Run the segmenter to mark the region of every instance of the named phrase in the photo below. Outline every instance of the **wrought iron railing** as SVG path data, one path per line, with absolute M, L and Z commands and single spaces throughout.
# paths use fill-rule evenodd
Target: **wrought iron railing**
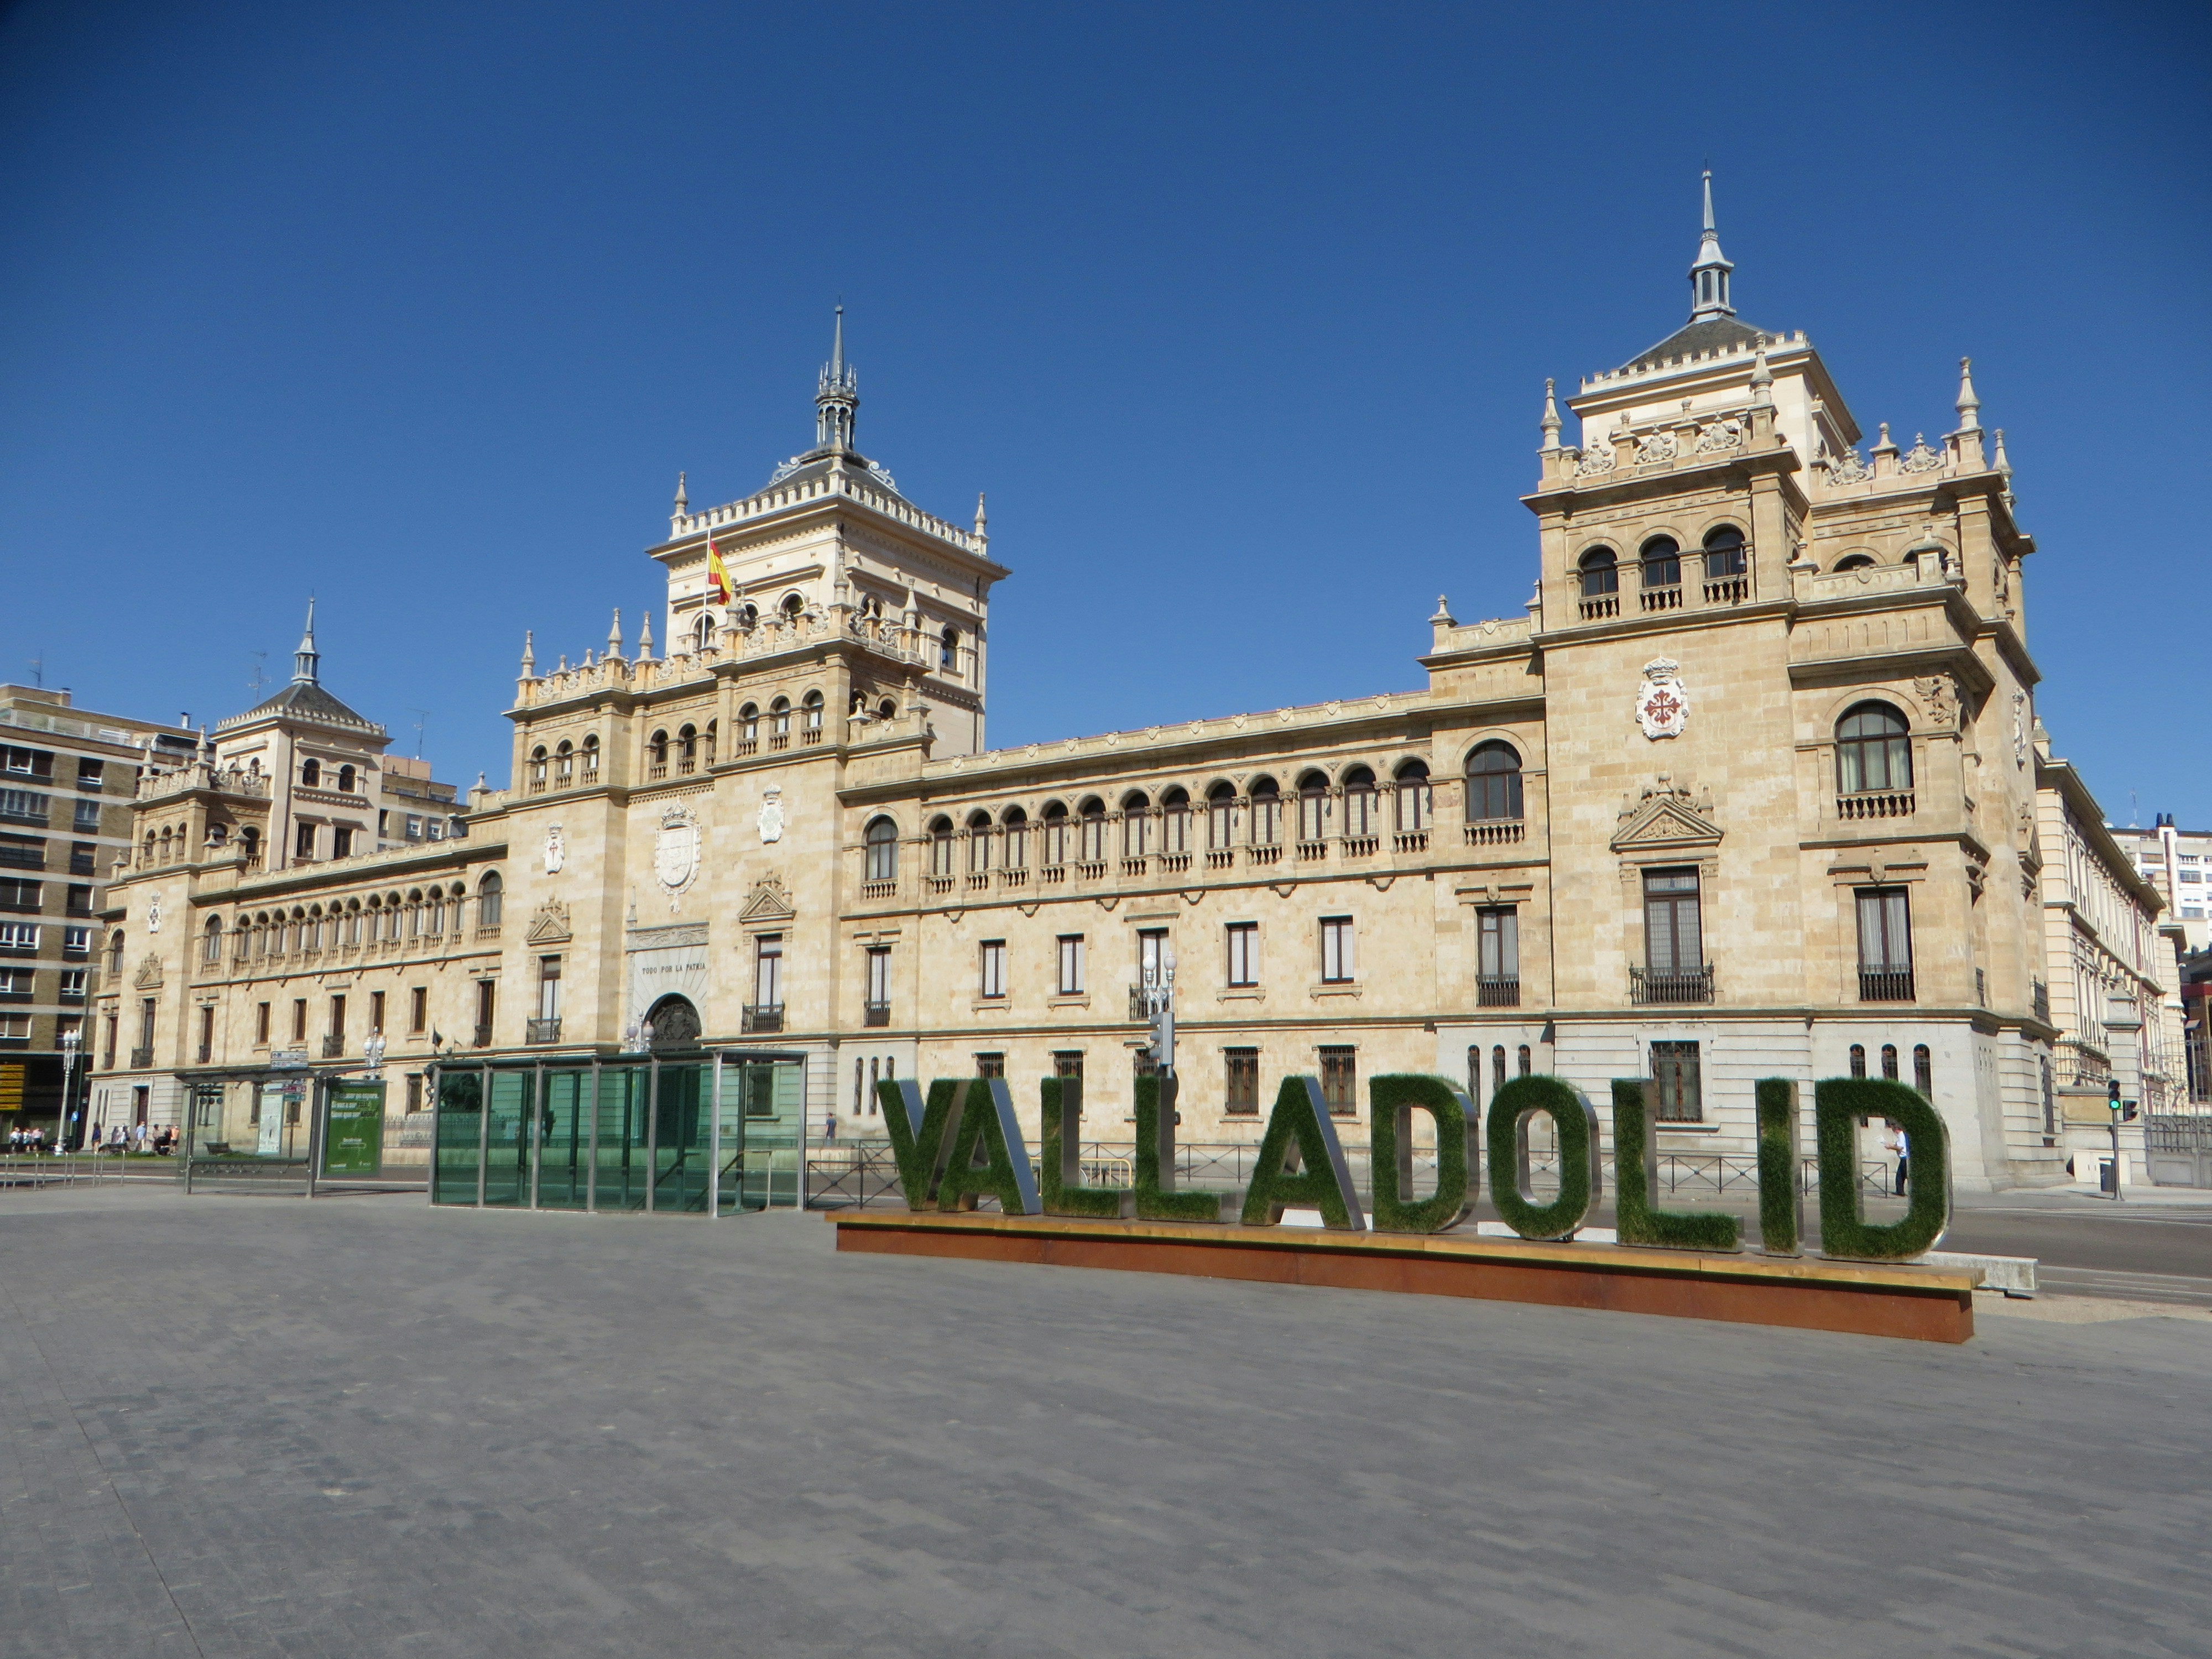
M 771 1004 L 749 1005 L 743 1006 L 741 1018 L 741 1035 L 779 1034 L 784 1028 L 784 1005 L 778 1002 Z
M 1859 1000 L 1867 1002 L 1911 1002 L 1915 997 L 1913 972 L 1910 967 L 1899 969 L 1862 966 L 1859 970 Z
M 155 1051 L 151 1045 L 132 1047 L 131 1051 L 130 1069 L 137 1070 L 151 1067 Z
M 561 1039 L 562 1020 L 558 1016 L 547 1018 L 532 1018 L 526 1022 L 526 1042 L 531 1044 L 547 1044 L 558 1042 Z
M 864 1003 L 864 1026 L 868 1027 L 888 1027 L 890 1023 L 890 1004 L 887 1001 L 871 1001 Z
M 1521 1004 L 1520 982 L 1517 975 L 1480 975 L 1478 981 L 1477 1006 L 1482 1007 L 1516 1007 Z
M 346 1051 L 345 1038 L 339 1034 L 328 1034 L 321 1040 L 321 1056 L 325 1059 L 342 1058 Z
M 1653 1006 L 1710 1004 L 1714 1000 L 1714 969 L 1710 964 L 1698 968 L 1665 970 L 1656 970 L 1632 966 L 1629 969 L 1632 1006 Z

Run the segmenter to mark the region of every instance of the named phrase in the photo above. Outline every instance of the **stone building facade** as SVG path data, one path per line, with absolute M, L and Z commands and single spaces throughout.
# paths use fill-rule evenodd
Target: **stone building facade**
M 1952 1125 L 1963 1186 L 2063 1179 L 2052 1106 L 2051 866 L 2062 824 L 2100 823 L 2037 744 L 2022 532 L 2004 452 L 1962 370 L 1953 431 L 1870 447 L 1810 341 L 1741 321 L 1708 204 L 1686 325 L 1543 410 L 1534 489 L 1536 580 L 1525 607 L 1491 621 L 1428 618 L 1424 689 L 992 750 L 984 739 L 993 557 L 981 501 L 971 526 L 925 513 L 855 447 L 858 386 L 839 340 L 817 387 L 816 443 L 745 499 L 694 512 L 680 487 L 666 538 L 648 552 L 667 572 L 663 630 L 543 668 L 527 645 L 514 701 L 512 787 L 471 796 L 464 840 L 276 871 L 228 854 L 126 872 L 113 926 L 151 975 L 156 1071 L 246 1064 L 302 1032 L 348 1055 L 362 999 L 380 995 L 393 1065 L 418 1072 L 433 1030 L 477 1051 L 568 1056 L 704 1042 L 804 1054 L 811 1122 L 869 1131 L 876 1078 L 1003 1071 L 1031 1115 L 1038 1076 L 1081 1072 L 1098 1134 L 1111 1139 L 1143 1042 L 1132 993 L 1147 964 L 1174 953 L 1186 1139 L 1256 1139 L 1262 1106 L 1285 1073 L 1314 1073 L 1347 1111 L 1378 1072 L 1443 1072 L 1481 1095 L 1520 1071 L 1555 1071 L 1600 1096 L 1614 1076 L 1655 1079 L 1670 1152 L 1749 1152 L 1754 1078 L 1890 1073 L 1929 1091 Z M 141 817 L 177 816 L 198 854 L 222 813 L 246 818 L 220 732 L 214 774 L 150 788 Z M 2114 902 L 2148 930 L 2160 901 L 2123 857 L 2111 871 Z M 177 931 L 143 939 L 155 900 Z

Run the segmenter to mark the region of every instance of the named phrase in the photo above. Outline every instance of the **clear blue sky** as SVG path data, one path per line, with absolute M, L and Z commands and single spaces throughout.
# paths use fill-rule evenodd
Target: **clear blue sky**
M 526 626 L 544 662 L 599 644 L 617 604 L 633 635 L 679 467 L 697 504 L 747 494 L 811 436 L 811 387 L 839 295 L 861 379 L 860 441 L 923 507 L 960 519 L 989 490 L 994 551 L 1014 568 L 994 609 L 992 738 L 1003 744 L 1413 685 L 1437 592 L 1464 619 L 1518 613 L 1534 574 L 1531 489 L 1541 384 L 1615 366 L 1684 319 L 1699 166 L 1710 157 L 1741 311 L 1764 327 L 1808 330 L 1866 428 L 1948 430 L 1959 356 L 1973 355 L 1984 423 L 2006 428 L 2024 522 L 2041 544 L 2027 579 L 2045 720 L 2119 820 L 2162 809 L 2212 825 L 2202 749 L 2212 235 L 2212 12 L 2202 6 L 1683 8 L 418 6 L 17 4 L 0 30 L 0 674 L 45 673 L 98 708 L 209 720 L 246 707 L 255 651 L 286 674 L 306 593 L 319 594 L 325 682 L 413 748 L 418 709 L 440 776 L 506 781 L 507 702 Z

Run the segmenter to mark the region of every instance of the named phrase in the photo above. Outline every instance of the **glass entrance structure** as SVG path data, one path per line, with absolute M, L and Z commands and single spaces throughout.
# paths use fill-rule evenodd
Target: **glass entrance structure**
M 799 1203 L 805 1103 L 804 1055 L 748 1050 L 675 1055 L 625 1055 L 580 1063 L 489 1060 L 439 1066 L 434 1089 L 433 1203 L 474 1206 L 641 1212 L 709 1217 Z

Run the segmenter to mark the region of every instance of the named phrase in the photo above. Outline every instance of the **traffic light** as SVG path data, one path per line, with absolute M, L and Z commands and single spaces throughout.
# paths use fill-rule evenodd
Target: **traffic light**
M 2120 1082 L 2116 1076 L 2108 1080 L 2108 1109 L 2115 1114 L 2121 1112 L 2122 1105 Z

